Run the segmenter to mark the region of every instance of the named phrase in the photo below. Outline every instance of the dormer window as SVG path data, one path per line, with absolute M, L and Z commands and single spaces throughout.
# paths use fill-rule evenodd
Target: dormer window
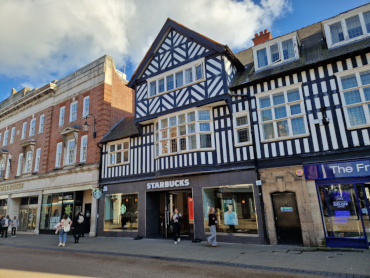
M 277 64 L 298 58 L 299 58 L 298 52 L 298 48 L 296 32 L 285 36 L 278 42 L 275 38 L 273 44 L 270 40 L 264 43 L 259 44 L 253 47 L 254 58 L 255 60 L 256 70 L 262 69 Z
M 204 76 L 204 59 L 200 59 L 191 63 L 192 64 L 187 64 L 181 67 L 149 79 L 147 80 L 148 84 L 148 98 L 170 92 L 176 89 L 180 89 L 186 86 L 192 85 L 205 80 Z
M 343 44 L 349 41 L 360 39 L 370 34 L 370 11 L 364 12 L 353 11 L 350 14 L 344 15 L 340 18 L 337 18 L 323 22 L 328 45 L 328 49 L 329 48 Z

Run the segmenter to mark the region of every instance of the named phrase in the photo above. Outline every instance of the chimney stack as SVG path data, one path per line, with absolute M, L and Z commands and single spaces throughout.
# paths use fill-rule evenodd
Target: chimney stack
M 265 30 L 260 32 L 259 35 L 257 32 L 252 40 L 254 42 L 254 46 L 258 45 L 264 42 L 273 38 L 271 33 L 267 30 L 269 29 L 265 29 Z

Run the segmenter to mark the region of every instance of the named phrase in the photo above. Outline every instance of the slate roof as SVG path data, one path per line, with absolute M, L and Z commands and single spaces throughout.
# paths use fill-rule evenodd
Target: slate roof
M 328 49 L 326 41 L 323 35 L 322 24 L 323 23 L 319 22 L 298 30 L 297 31 L 301 44 L 299 48 L 299 59 L 259 71 L 255 72 L 254 68 L 253 53 L 252 48 L 247 49 L 235 54 L 235 55 L 241 62 L 244 65 L 245 69 L 238 72 L 230 87 L 235 90 L 244 87 L 248 82 L 250 86 L 255 81 L 261 82 L 266 79 L 270 79 L 277 75 L 286 74 L 290 72 L 297 71 L 299 68 L 312 66 L 327 62 L 332 59 L 339 59 L 340 57 L 345 55 L 353 57 L 359 53 L 369 51 L 370 49 L 370 37 L 365 38 L 360 40 L 348 43 L 344 45 Z
M 134 116 L 128 116 L 130 117 L 125 117 L 120 120 L 100 141 L 99 143 L 106 143 L 108 142 L 122 139 L 139 135 L 139 131 L 137 127 L 134 122 Z

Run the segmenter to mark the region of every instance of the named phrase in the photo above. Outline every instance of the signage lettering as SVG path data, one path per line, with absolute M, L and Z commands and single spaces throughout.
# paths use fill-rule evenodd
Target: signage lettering
M 351 161 L 331 163 L 318 164 L 304 165 L 304 172 L 306 180 L 312 180 L 329 179 L 338 178 L 357 177 L 370 176 L 370 159 L 367 160 Z
M 13 184 L 2 186 L 0 187 L 0 191 L 7 191 L 19 189 L 22 189 L 24 184 L 22 183 L 16 183 L 18 184 Z
M 152 189 L 167 188 L 179 187 L 188 186 L 190 185 L 190 181 L 189 179 L 185 179 L 183 180 L 179 180 L 169 181 L 159 182 L 147 183 L 147 188 L 148 190 Z

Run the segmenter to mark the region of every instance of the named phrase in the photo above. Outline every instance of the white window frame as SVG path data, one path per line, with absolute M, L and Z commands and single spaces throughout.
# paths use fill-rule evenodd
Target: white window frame
M 257 105 L 258 119 L 261 142 L 265 142 L 280 141 L 295 138 L 305 137 L 309 136 L 309 131 L 307 121 L 307 117 L 305 109 L 304 100 L 304 95 L 302 91 L 302 83 L 299 83 L 279 88 L 261 93 L 255 95 Z M 304 124 L 306 133 L 297 135 L 293 135 L 293 130 L 291 120 L 295 118 L 299 118 L 303 117 Z M 277 122 L 284 121 L 282 120 L 287 120 L 288 124 L 289 132 L 292 135 L 278 137 L 278 133 Z M 273 123 L 274 132 L 275 138 L 265 139 L 264 137 L 263 128 L 263 124 L 267 124 L 269 123 Z M 301 99 L 287 103 L 287 93 L 298 89 L 300 98 Z M 287 116 L 282 118 L 276 119 L 274 109 L 285 105 L 286 109 Z M 283 104 L 275 105 L 273 103 L 273 95 L 279 94 L 284 93 L 285 102 Z M 262 116 L 261 111 L 271 109 L 272 116 L 272 120 L 262 121 Z M 300 104 L 301 113 L 299 114 L 291 115 L 290 109 L 288 109 L 290 105 L 294 105 L 296 104 Z M 265 108 L 260 108 L 260 99 L 265 97 L 270 96 L 270 106 Z
M 13 143 L 14 143 L 15 129 L 15 127 L 12 127 L 10 140 L 10 144 Z
M 36 127 L 36 120 L 35 118 L 31 120 L 30 123 L 29 137 L 33 136 L 35 135 Z
M 4 146 L 6 146 L 8 144 L 9 130 L 7 130 L 4 132 L 3 145 Z
M 189 86 L 206 80 L 205 75 L 205 66 L 204 57 L 191 63 L 187 64 L 151 78 L 147 79 L 147 94 L 148 98 L 152 98 Z M 176 74 L 182 71 L 183 81 L 182 86 L 176 87 Z M 192 71 L 192 81 L 186 84 L 185 75 L 185 71 L 189 69 L 190 67 Z M 167 89 L 167 77 L 172 75 L 173 79 L 173 89 Z M 200 64 L 202 67 L 202 77 L 197 80 L 196 77 L 196 69 Z M 164 91 L 159 93 L 159 80 L 161 80 L 164 79 Z M 151 96 L 151 83 L 155 85 L 155 94 Z
M 55 167 L 61 167 L 62 163 L 63 151 L 63 144 L 64 143 L 61 142 L 57 143 L 56 150 L 56 156 Z
M 32 151 L 28 151 L 26 154 L 26 161 L 25 166 L 24 173 L 30 173 L 32 170 L 32 157 L 33 159 Z
M 244 110 L 246 111 L 242 111 L 234 113 L 233 114 L 233 124 L 234 130 L 235 146 L 237 147 L 241 146 L 250 145 L 252 144 L 251 133 L 251 128 L 249 112 L 248 110 Z M 248 129 L 248 132 L 249 140 L 245 142 L 239 142 L 239 136 L 238 131 L 242 129 Z M 246 116 L 248 121 L 247 124 L 237 126 L 237 118 L 242 117 L 243 117 Z
M 72 122 L 77 120 L 78 104 L 78 103 L 79 102 L 75 101 L 70 104 L 70 111 L 69 122 Z M 74 108 L 75 106 L 75 110 L 74 112 Z
M 360 75 L 360 73 L 370 70 L 370 64 L 365 66 L 341 72 L 335 73 L 338 82 L 341 100 L 342 101 L 345 118 L 348 130 L 360 129 L 366 127 L 370 127 L 370 112 L 368 106 L 370 104 L 370 100 L 366 101 L 364 94 L 364 88 L 370 87 L 370 84 L 366 85 L 362 85 Z M 362 106 L 365 116 L 366 123 L 362 125 L 352 126 L 351 127 L 348 112 L 348 108 L 356 106 Z M 347 105 L 345 100 L 344 93 L 348 91 L 352 91 L 355 90 L 359 90 L 361 99 L 361 102 Z M 348 89 L 343 90 L 341 78 L 346 77 L 351 75 L 355 75 L 357 83 L 357 87 L 353 87 Z
M 21 139 L 25 139 L 26 136 L 27 122 L 24 122 L 22 126 L 22 132 Z
M 45 114 L 44 116 L 44 114 L 40 116 L 39 127 L 39 131 L 37 132 L 42 133 L 43 133 L 44 129 Z
M 59 119 L 59 126 L 60 126 L 64 125 L 65 117 L 65 106 L 64 106 L 60 108 Z
M 290 61 L 295 61 L 293 60 L 299 59 L 299 48 L 298 50 L 299 43 L 298 36 L 296 32 L 294 32 L 278 38 L 279 39 L 270 40 L 264 43 L 262 43 L 256 46 L 252 47 L 253 51 L 254 63 L 256 70 L 257 71 L 261 70 L 283 63 Z M 288 59 L 284 59 L 282 44 L 283 42 L 287 41 L 292 39 L 293 45 L 294 56 Z M 267 61 L 267 65 L 262 67 L 259 67 L 258 62 L 257 52 L 261 50 L 266 48 Z M 277 44 L 279 48 L 279 55 L 280 57 L 278 61 L 272 62 L 271 57 L 271 52 L 270 50 L 271 46 L 275 45 L 276 44 Z
M 2 138 L 2 133 L 0 133 L 0 143 Z
M 83 101 L 83 115 L 81 116 L 86 117 L 89 113 L 89 111 L 90 97 L 88 96 L 84 98 Z
M 130 162 L 130 140 L 131 139 L 127 138 L 122 140 L 111 142 L 107 144 L 108 156 L 108 166 L 113 166 L 129 164 Z M 117 158 L 119 152 L 121 157 L 121 162 L 117 162 Z M 127 153 L 127 158 L 125 161 L 125 153 Z
M 160 117 L 154 122 L 155 129 L 154 138 L 155 142 L 154 149 L 154 155 L 157 159 L 157 157 L 173 155 L 183 153 L 214 150 L 215 148 L 214 134 L 213 119 L 213 111 L 212 107 L 200 107 L 185 110 Z M 201 141 L 201 135 L 210 135 L 211 139 L 211 147 L 203 148 L 200 147 Z M 208 120 L 199 120 L 199 111 L 209 111 L 210 119 Z M 189 145 L 189 141 L 191 136 L 196 136 L 196 148 L 190 149 Z M 177 152 L 171 152 L 171 140 L 176 140 L 177 142 L 176 146 Z M 202 123 L 209 124 L 209 131 L 201 131 L 200 128 Z M 185 138 L 186 142 L 186 150 L 181 150 L 181 142 L 180 140 Z M 187 115 L 191 113 L 195 113 L 195 121 L 189 121 Z M 172 117 L 176 117 L 176 125 L 170 126 L 170 118 L 174 118 Z M 168 143 L 168 152 L 163 153 L 163 143 Z M 185 123 L 179 123 L 179 116 L 183 116 L 181 115 L 185 115 Z M 185 127 L 185 135 L 180 135 L 180 127 Z M 171 137 L 171 129 L 176 128 L 176 136 Z M 162 127 L 162 121 L 167 119 L 167 127 Z M 189 127 L 194 124 L 194 132 L 189 133 Z M 167 131 L 167 136 L 163 138 L 163 136 Z
M 38 148 L 36 151 L 35 164 L 34 168 L 34 172 L 38 172 L 39 170 L 40 162 L 41 152 L 41 148 Z
M 9 178 L 10 169 L 11 163 L 12 155 L 9 154 L 8 159 L 7 157 L 7 162 L 5 176 L 4 178 L 7 179 Z
M 370 11 L 370 9 L 361 11 L 359 9 L 355 9 L 351 11 L 349 11 L 349 12 L 336 17 L 335 18 L 323 21 L 322 23 L 324 26 L 324 31 L 327 43 L 329 49 L 335 47 L 348 43 L 358 40 L 362 39 L 370 35 L 370 34 L 367 30 L 363 14 Z M 353 17 L 358 15 L 361 26 L 363 34 L 354 38 L 349 39 L 348 31 L 346 23 L 346 19 L 348 19 Z M 337 23 L 340 23 L 342 28 L 344 39 L 345 40 L 335 43 L 333 43 L 333 42 L 330 30 L 330 26 Z
M 89 136 L 85 135 L 81 137 L 81 141 L 80 154 L 80 162 L 86 162 L 87 160 L 87 141 L 88 137 Z
M 19 176 L 21 176 L 22 172 L 23 160 L 23 153 L 20 153 L 18 158 L 18 162 L 17 173 L 16 175 Z
M 66 161 L 65 165 L 72 165 L 76 163 L 76 149 L 77 151 L 76 141 L 75 139 L 71 139 L 67 141 L 67 145 L 66 152 L 65 157 L 66 155 L 65 163 Z M 74 147 L 72 150 L 71 147 L 70 149 L 72 141 L 74 143 Z M 70 153 L 71 152 L 73 153 Z

